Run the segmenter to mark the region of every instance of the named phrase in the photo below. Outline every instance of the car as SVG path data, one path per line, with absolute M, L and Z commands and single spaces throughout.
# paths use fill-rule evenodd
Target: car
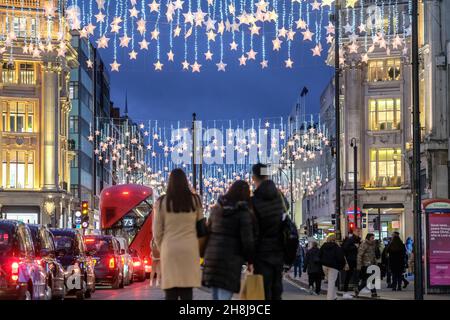
M 94 266 L 95 279 L 97 285 L 111 285 L 113 289 L 124 288 L 124 278 L 123 267 L 121 262 L 120 247 L 119 243 L 114 236 L 108 235 L 89 235 L 84 237 L 84 239 L 88 255 L 92 257 Z
M 141 258 L 136 250 L 130 248 L 130 252 L 133 262 L 133 279 L 136 281 L 140 282 L 145 281 L 146 277 L 145 267 L 144 260 Z
M 46 293 L 48 299 L 64 299 L 66 291 L 64 269 L 61 264 L 56 258 L 56 248 L 53 236 L 47 227 L 35 224 L 28 224 L 28 228 L 30 229 L 38 264 L 43 267 L 46 277 L 46 281 L 48 285 Z
M 120 245 L 120 251 L 124 272 L 124 284 L 127 285 L 133 283 L 133 261 L 131 256 L 129 252 L 128 242 L 125 238 L 121 237 L 116 237 L 116 238 Z
M 86 253 L 86 250 L 83 237 L 76 229 L 50 229 L 55 239 L 57 254 L 57 260 L 63 265 L 65 272 L 65 280 L 67 291 L 66 290 L 67 295 L 75 295 L 79 299 L 90 298 L 95 291 L 95 275 L 92 260 Z
M 0 220 L 0 298 L 12 300 L 41 300 L 47 298 L 46 291 L 48 290 L 48 286 L 43 268 L 38 263 L 36 257 L 30 230 L 23 222 L 12 220 Z

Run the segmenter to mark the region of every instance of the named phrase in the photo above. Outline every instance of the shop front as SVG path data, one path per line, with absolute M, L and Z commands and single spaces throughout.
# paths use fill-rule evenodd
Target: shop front
M 375 239 L 380 240 L 386 240 L 391 237 L 393 232 L 398 232 L 403 240 L 405 240 L 404 227 L 404 205 L 400 203 L 391 203 L 387 204 L 364 204 L 363 209 L 364 212 L 363 217 L 363 229 L 368 233 L 372 233 L 375 235 Z
M 40 223 L 40 206 L 2 206 L 1 211 L 3 219 L 16 220 L 21 221 L 25 223 L 38 224 Z

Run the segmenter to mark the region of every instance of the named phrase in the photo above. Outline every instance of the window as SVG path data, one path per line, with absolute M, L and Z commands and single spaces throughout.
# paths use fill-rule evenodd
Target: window
M 401 148 L 381 148 L 379 149 L 370 149 L 370 164 L 369 171 L 370 180 L 369 187 L 397 187 L 401 185 L 402 168 L 401 167 Z
M 401 113 L 400 108 L 400 98 L 388 98 L 386 99 L 369 99 L 369 130 L 375 130 L 373 131 L 384 130 L 399 130 L 400 128 Z
M 370 82 L 389 81 L 400 80 L 401 72 L 400 66 L 401 66 L 401 59 L 384 59 L 382 60 L 373 60 L 369 61 L 368 75 L 368 79 Z
M 2 153 L 2 185 L 6 188 L 21 189 L 34 188 L 34 151 L 10 151 L 8 154 L 5 150 Z
M 35 77 L 34 64 L 32 63 L 20 63 L 19 75 L 19 79 L 21 84 L 30 85 L 34 85 L 35 83 Z
M 78 133 L 78 116 L 70 116 L 69 121 L 69 133 L 74 134 Z
M 26 17 L 14 17 L 13 20 L 13 24 L 14 32 L 17 37 L 26 37 L 27 33 L 27 21 Z
M 34 107 L 33 103 L 24 101 L 20 101 L 16 102 L 9 102 L 7 106 L 3 108 L 2 119 L 3 131 L 16 132 L 33 132 L 34 112 Z
M 9 84 L 13 84 L 17 83 L 17 79 L 15 77 L 15 65 L 14 63 L 4 62 L 2 68 L 2 79 L 3 83 Z

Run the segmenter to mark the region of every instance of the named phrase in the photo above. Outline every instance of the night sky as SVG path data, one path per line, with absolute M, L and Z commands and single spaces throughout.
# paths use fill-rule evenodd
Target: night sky
M 135 121 L 156 120 L 170 121 L 175 120 L 189 120 L 193 112 L 197 113 L 199 119 L 205 120 L 246 119 L 272 117 L 287 117 L 295 104 L 303 87 L 308 87 L 309 91 L 306 102 L 306 113 L 319 113 L 319 96 L 334 73 L 333 69 L 324 63 L 328 48 L 325 44 L 321 57 L 312 57 L 312 42 L 303 42 L 301 34 L 297 33 L 291 50 L 291 58 L 294 62 L 293 69 L 286 69 L 284 61 L 288 58 L 285 42 L 279 52 L 272 51 L 272 36 L 268 36 L 266 42 L 266 58 L 269 62 L 269 67 L 263 70 L 260 65 L 261 57 L 260 43 L 255 43 L 256 60 L 247 60 L 247 66 L 240 67 L 238 60 L 242 53 L 238 38 L 239 47 L 237 52 L 229 50 L 229 44 L 233 39 L 224 37 L 224 63 L 228 64 L 225 72 L 218 72 L 215 64 L 220 60 L 220 45 L 216 39 L 211 50 L 214 54 L 213 61 L 206 61 L 203 54 L 206 50 L 205 41 L 199 41 L 198 52 L 198 62 L 202 64 L 201 73 L 182 71 L 183 51 L 183 41 L 174 47 L 175 62 L 168 62 L 166 53 L 170 50 L 161 43 L 161 61 L 164 65 L 162 72 L 154 71 L 153 63 L 156 62 L 154 41 L 150 44 L 151 51 L 140 51 L 138 44 L 136 49 L 139 53 L 137 60 L 128 60 L 128 53 L 131 49 L 117 48 L 117 61 L 121 63 L 120 72 L 111 72 L 111 98 L 123 111 L 126 91 L 128 92 L 128 100 L 129 114 Z M 113 59 L 113 51 L 111 47 L 107 49 L 101 49 L 100 53 L 108 67 Z M 189 49 L 188 62 L 194 63 L 192 45 Z M 167 38 L 161 30 L 160 38 Z M 247 44 L 246 51 L 250 50 Z

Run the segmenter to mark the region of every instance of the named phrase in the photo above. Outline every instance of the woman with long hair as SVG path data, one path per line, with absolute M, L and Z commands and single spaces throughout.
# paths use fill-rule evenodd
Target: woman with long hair
M 211 209 L 211 213 L 209 221 L 209 236 L 205 254 L 205 261 L 203 273 L 203 284 L 208 287 L 212 288 L 213 300 L 230 300 L 234 293 L 239 292 L 240 288 L 242 266 L 246 263 L 250 264 L 248 269 L 252 270 L 252 265 L 254 249 L 254 242 L 252 214 L 250 210 L 250 187 L 248 183 L 242 180 L 238 180 L 231 186 L 226 194 L 220 197 L 216 205 Z
M 155 205 L 155 214 L 153 228 L 153 233 L 156 245 L 160 252 L 161 266 L 161 287 L 165 292 L 167 300 L 192 300 L 193 292 L 192 288 L 201 286 L 201 276 L 199 246 L 196 227 L 197 221 L 203 219 L 203 211 L 200 198 L 190 190 L 188 181 L 186 175 L 182 169 L 177 168 L 170 173 L 168 185 L 166 194 L 159 198 Z

